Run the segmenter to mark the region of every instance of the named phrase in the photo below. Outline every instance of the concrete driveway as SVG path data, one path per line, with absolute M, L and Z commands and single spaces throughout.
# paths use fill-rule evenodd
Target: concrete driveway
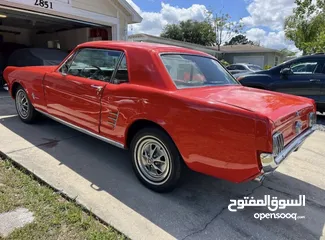
M 140 184 L 133 173 L 129 159 L 128 152 L 114 147 L 47 119 L 41 120 L 38 124 L 32 125 L 23 124 L 15 114 L 13 101 L 4 93 L 0 93 L 0 150 L 53 186 L 76 200 L 92 211 L 98 216 L 133 239 L 270 239 L 325 239 L 325 132 L 319 131 L 315 132 L 302 148 L 283 163 L 274 175 L 268 176 L 263 185 L 252 182 L 241 184 L 234 184 L 205 176 L 187 170 L 179 188 L 168 194 L 157 194 L 147 189 Z M 266 208 L 260 207 L 246 208 L 235 213 L 229 212 L 228 207 L 231 199 L 241 199 L 245 196 L 253 196 L 257 199 L 262 198 L 266 195 L 276 196 L 280 199 L 297 199 L 299 194 L 306 195 L 306 207 L 291 207 L 283 212 L 294 212 L 306 219 L 292 220 L 258 220 L 254 218 L 254 213 L 270 212 Z M 324 118 L 320 116 L 320 122 L 325 122 Z

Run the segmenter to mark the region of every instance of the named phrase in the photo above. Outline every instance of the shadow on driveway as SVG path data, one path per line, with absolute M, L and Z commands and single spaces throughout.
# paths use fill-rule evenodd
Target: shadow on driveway
M 234 184 L 199 174 L 189 170 L 185 171 L 180 185 L 174 192 L 166 194 L 157 194 L 140 185 L 133 172 L 128 151 L 116 148 L 98 140 L 80 133 L 46 118 L 34 125 L 25 125 L 16 117 L 10 117 L 0 122 L 3 126 L 58 160 L 61 164 L 65 165 L 89 181 L 94 190 L 107 192 L 173 236 L 178 239 L 235 239 L 239 238 L 248 239 L 318 239 L 324 235 L 325 211 L 325 190 L 309 183 L 307 178 L 303 181 L 278 172 L 267 178 L 263 185 L 252 182 L 241 184 Z M 297 199 L 299 194 L 306 194 L 306 207 L 291 207 L 284 212 L 296 212 L 300 216 L 305 216 L 305 219 L 297 220 L 261 220 L 254 219 L 254 213 L 269 212 L 266 208 L 250 207 L 233 214 L 227 210 L 231 199 L 238 199 L 248 195 L 257 198 L 263 198 L 267 194 L 283 199 Z M 13 146 L 10 152 L 20 151 L 19 146 Z M 312 176 L 313 170 L 308 170 Z M 315 166 L 315 172 L 319 167 Z M 296 166 L 302 168 L 305 166 Z

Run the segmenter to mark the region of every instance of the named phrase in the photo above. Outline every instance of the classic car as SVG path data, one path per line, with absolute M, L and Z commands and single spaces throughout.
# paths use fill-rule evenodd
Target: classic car
M 32 123 L 42 114 L 75 129 L 121 148 L 130 150 L 133 168 L 137 177 L 147 187 L 160 193 L 173 190 L 179 181 L 184 165 L 198 172 L 237 183 L 253 180 L 262 180 L 265 174 L 273 172 L 290 153 L 296 150 L 313 131 L 316 122 L 315 103 L 312 99 L 244 87 L 212 56 L 198 51 L 171 46 L 146 43 L 103 41 L 80 44 L 59 66 L 21 67 L 7 67 L 4 73 L 11 95 L 14 99 L 18 115 L 23 122 Z

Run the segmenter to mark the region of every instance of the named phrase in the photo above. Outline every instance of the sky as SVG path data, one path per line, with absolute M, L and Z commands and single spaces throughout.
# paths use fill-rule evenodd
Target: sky
M 204 19 L 206 10 L 212 10 L 215 12 L 220 12 L 227 13 L 231 16 L 231 20 L 236 22 L 241 21 L 245 26 L 244 33 L 248 39 L 255 42 L 259 42 L 262 46 L 275 49 L 280 49 L 287 48 L 292 51 L 299 51 L 292 42 L 286 40 L 283 27 L 285 18 L 292 14 L 295 5 L 294 0 L 204 0 L 127 0 L 137 11 L 143 18 L 142 23 L 130 25 L 129 30 L 129 34 L 144 33 L 159 36 L 163 28 L 168 24 L 190 19 L 199 21 Z M 231 39 L 223 39 L 228 41 Z

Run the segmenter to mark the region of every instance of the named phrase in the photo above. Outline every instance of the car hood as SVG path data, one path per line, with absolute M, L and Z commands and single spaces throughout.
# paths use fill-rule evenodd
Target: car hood
M 282 122 L 281 120 L 291 115 L 295 115 L 297 111 L 308 108 L 312 109 L 313 107 L 312 101 L 308 99 L 291 95 L 274 92 L 252 88 L 245 87 L 240 85 L 241 86 L 234 86 L 212 87 L 206 88 L 186 89 L 178 91 L 178 93 L 189 98 L 205 101 L 211 103 L 221 103 L 229 105 L 266 116 L 275 123 Z

